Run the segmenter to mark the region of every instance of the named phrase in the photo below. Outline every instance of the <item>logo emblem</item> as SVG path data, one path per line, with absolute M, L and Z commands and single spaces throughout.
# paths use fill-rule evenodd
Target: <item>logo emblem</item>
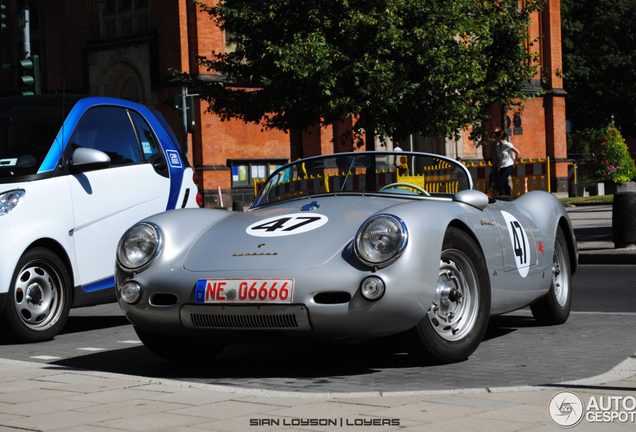
M 169 165 L 174 168 L 182 168 L 182 164 L 181 159 L 178 152 L 174 150 L 166 150 L 166 153 Z
M 320 207 L 317 202 L 318 201 L 314 201 L 309 204 L 305 205 L 301 208 L 301 211 L 309 211 L 314 210 Z
M 568 392 L 562 392 L 553 396 L 548 405 L 548 412 L 553 422 L 560 427 L 567 428 L 573 427 L 579 424 L 583 418 L 584 414 L 584 405 L 582 400 L 576 393 Z

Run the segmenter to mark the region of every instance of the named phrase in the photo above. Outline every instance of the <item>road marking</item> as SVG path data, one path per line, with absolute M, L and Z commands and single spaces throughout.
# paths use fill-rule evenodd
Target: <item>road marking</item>
M 53 360 L 60 359 L 63 357 L 50 356 L 43 355 L 39 356 L 30 356 L 29 358 L 41 360 Z
M 84 351 L 96 352 L 100 351 L 104 351 L 107 349 L 103 348 L 99 348 L 88 347 L 84 348 L 77 348 L 77 350 Z

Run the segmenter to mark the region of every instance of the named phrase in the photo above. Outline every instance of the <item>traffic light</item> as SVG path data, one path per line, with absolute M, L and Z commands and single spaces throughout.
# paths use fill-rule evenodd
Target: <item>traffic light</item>
M 39 56 L 34 54 L 31 58 L 23 60 L 18 60 L 16 71 L 18 75 L 18 79 L 28 88 L 33 87 L 33 91 L 27 90 L 21 94 L 26 95 L 41 94 Z
M 0 1 L 0 32 L 4 32 L 5 31 L 7 27 L 6 20 L 7 17 L 5 12 L 6 10 L 6 6 L 3 1 Z
M 194 118 L 194 95 L 186 95 L 186 112 L 187 132 L 190 133 L 194 132 L 195 121 Z M 169 105 L 176 110 L 183 111 L 182 102 L 182 95 L 178 94 L 170 98 L 165 98 L 163 102 Z
M 40 73 L 39 56 L 35 55 L 28 59 L 21 60 L 11 63 L 3 64 L 0 68 L 3 72 L 14 72 L 16 75 L 16 80 L 20 83 L 27 87 L 27 90 L 22 92 L 23 95 L 41 94 L 41 86 Z M 28 89 L 32 87 L 32 91 Z

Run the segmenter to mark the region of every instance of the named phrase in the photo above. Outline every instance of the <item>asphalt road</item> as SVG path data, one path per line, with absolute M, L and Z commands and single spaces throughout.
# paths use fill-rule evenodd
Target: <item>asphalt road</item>
M 534 385 L 548 385 L 595 376 L 606 372 L 636 352 L 636 297 L 631 286 L 636 275 L 636 266 L 582 266 L 574 279 L 574 311 L 565 325 L 550 327 L 538 327 L 528 310 L 524 310 L 493 319 L 484 340 L 477 351 L 466 361 L 458 364 L 439 366 L 422 366 L 404 352 L 403 346 L 387 341 L 351 346 L 244 346 L 228 347 L 218 356 L 193 367 L 172 364 L 154 356 L 140 344 L 132 328 L 114 304 L 74 310 L 62 335 L 52 341 L 36 344 L 14 345 L 0 344 L 0 358 L 48 363 L 52 367 L 61 366 L 143 376 L 153 380 L 172 379 L 219 385 L 282 391 L 319 392 L 413 391 Z

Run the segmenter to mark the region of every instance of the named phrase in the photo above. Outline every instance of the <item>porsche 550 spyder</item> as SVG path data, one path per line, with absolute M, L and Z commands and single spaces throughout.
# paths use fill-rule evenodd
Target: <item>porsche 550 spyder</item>
M 181 209 L 149 217 L 132 226 L 121 238 L 117 252 L 116 278 L 118 302 L 143 343 L 155 354 L 171 360 L 206 358 L 219 352 L 225 345 L 269 341 L 325 341 L 351 343 L 389 336 L 406 336 L 410 353 L 437 363 L 458 362 L 470 356 L 480 344 L 490 317 L 529 306 L 540 324 L 561 324 L 567 320 L 571 309 L 572 276 L 577 266 L 577 249 L 572 227 L 563 205 L 550 193 L 535 190 L 512 201 L 497 201 L 474 189 L 469 171 L 457 161 L 437 155 L 408 152 L 354 152 L 306 158 L 280 167 L 261 185 L 252 206 L 245 212 L 232 212 L 220 209 Z

